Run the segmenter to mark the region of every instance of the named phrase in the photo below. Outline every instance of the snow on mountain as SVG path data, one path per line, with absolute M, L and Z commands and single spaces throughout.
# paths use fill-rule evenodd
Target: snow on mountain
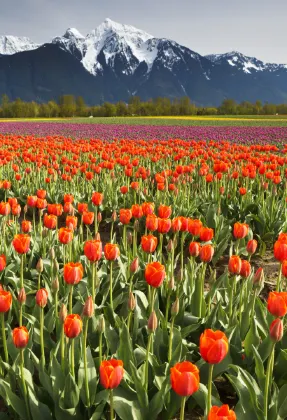
M 204 56 L 215 64 L 222 64 L 226 62 L 231 66 L 243 71 L 244 73 L 248 74 L 252 74 L 253 71 L 270 71 L 270 72 L 279 70 L 280 69 L 287 69 L 287 65 L 283 64 L 266 63 L 253 57 L 246 56 L 239 52 L 235 51 L 233 51 L 223 54 L 212 54 Z
M 153 36 L 132 26 L 120 24 L 109 19 L 107 19 L 95 29 L 88 33 L 86 37 L 82 36 L 76 29 L 68 29 L 63 37 L 57 37 L 52 40 L 53 43 L 58 44 L 63 48 L 74 54 L 78 50 L 78 56 L 86 69 L 91 73 L 95 75 L 102 70 L 102 65 L 99 61 L 99 56 L 102 51 L 107 65 L 113 67 L 115 58 L 117 54 L 122 55 L 128 67 L 124 71 L 128 74 L 132 74 L 140 63 L 144 61 L 150 69 L 157 54 L 157 42 Z
M 41 46 L 37 44 L 32 41 L 28 38 L 27 37 L 5 36 L 0 36 L 0 55 L 11 55 L 19 52 L 33 50 Z

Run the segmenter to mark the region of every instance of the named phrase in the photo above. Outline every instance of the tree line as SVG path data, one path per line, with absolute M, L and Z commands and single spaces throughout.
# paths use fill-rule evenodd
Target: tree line
M 101 105 L 91 106 L 86 105 L 83 97 L 75 97 L 72 95 L 63 95 L 56 101 L 52 100 L 46 103 L 24 102 L 19 98 L 14 101 L 10 101 L 7 95 L 3 95 L 0 107 L 0 118 L 47 118 L 70 117 L 105 117 L 128 116 L 155 116 L 222 115 L 266 115 L 287 114 L 287 104 L 277 104 L 267 103 L 263 104 L 259 100 L 254 103 L 246 101 L 239 103 L 231 99 L 225 99 L 219 107 L 203 107 L 197 106 L 187 97 L 171 100 L 168 98 L 158 98 L 147 101 L 141 101 L 139 97 L 135 96 L 131 97 L 128 103 L 121 101 L 116 103 L 104 102 Z

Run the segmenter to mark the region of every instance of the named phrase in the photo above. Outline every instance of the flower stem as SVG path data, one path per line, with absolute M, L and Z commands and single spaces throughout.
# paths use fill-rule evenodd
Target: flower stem
M 24 397 L 26 410 L 27 418 L 30 420 L 31 418 L 29 406 L 28 395 L 25 379 L 24 374 L 24 349 L 21 349 L 20 352 L 20 365 L 21 379 Z
M 110 304 L 112 311 L 113 309 L 113 281 L 112 283 L 113 277 L 113 261 L 111 261 L 110 268 Z
M 144 387 L 147 393 L 148 387 L 148 377 L 149 359 L 149 355 L 152 342 L 153 337 L 153 333 L 150 333 L 148 340 L 147 348 L 146 353 L 145 367 L 144 374 Z
M 229 312 L 228 310 L 229 318 L 229 323 L 230 323 L 234 307 L 233 306 L 233 302 L 234 294 L 236 283 L 236 277 L 234 276 L 232 276 L 231 281 L 231 286 L 229 300 Z
M 110 393 L 110 420 L 114 420 L 114 412 L 113 397 L 113 391 L 111 388 Z
M 210 364 L 209 367 L 208 385 L 208 389 L 207 404 L 207 416 L 210 411 L 211 407 L 212 391 L 212 383 L 213 371 L 214 365 L 212 364 Z
M 95 263 L 92 263 L 92 298 L 94 304 L 95 302 Z
M 69 301 L 69 314 L 72 314 L 72 310 L 73 306 L 72 302 L 73 296 L 73 285 L 70 286 Z
M 62 327 L 61 336 L 61 367 L 63 372 L 65 372 L 65 340 L 64 327 Z
M 45 359 L 44 342 L 44 336 L 43 332 L 44 328 L 44 308 L 41 307 L 40 310 L 40 337 L 41 355 L 41 361 L 43 369 L 44 369 L 45 365 Z
M 280 264 L 279 269 L 279 271 L 277 279 L 276 291 L 279 292 L 281 287 L 281 283 L 282 271 L 282 264 Z
M 265 389 L 264 392 L 264 418 L 267 419 L 268 413 L 268 404 L 270 389 L 269 390 L 270 380 L 272 376 L 273 367 L 274 355 L 275 343 L 273 343 L 270 355 L 269 356 L 266 371 Z
M 74 378 L 75 377 L 74 360 L 74 339 L 71 339 L 70 347 L 71 349 L 70 355 L 71 359 L 71 374 Z
M 102 337 L 103 333 L 101 332 L 100 331 L 99 342 L 99 364 L 103 363 L 102 362 Z
M 172 318 L 170 329 L 169 341 L 168 356 L 168 362 L 170 363 L 172 355 L 172 349 L 173 333 L 174 321 L 175 317 L 173 315 Z
M 84 362 L 85 380 L 85 387 L 86 399 L 86 403 L 87 407 L 90 407 L 90 400 L 89 387 L 88 380 L 87 361 L 87 351 L 86 353 L 87 341 L 88 323 L 88 317 L 85 322 L 84 332 L 83 337 L 83 354 Z
M 6 336 L 5 329 L 4 314 L 2 311 L 1 316 L 1 321 L 2 337 L 4 352 L 5 358 L 5 362 L 8 363 L 9 361 L 8 351 L 7 346 Z
M 21 290 L 24 286 L 24 254 L 21 254 L 21 258 L 20 275 L 20 288 Z
M 185 418 L 185 409 L 186 397 L 182 397 L 181 404 L 180 416 L 180 420 L 184 420 Z

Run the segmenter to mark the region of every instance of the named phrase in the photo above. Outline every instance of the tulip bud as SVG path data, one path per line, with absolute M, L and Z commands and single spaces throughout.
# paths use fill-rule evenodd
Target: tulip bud
M 174 248 L 174 243 L 172 239 L 171 238 L 168 242 L 167 249 L 168 252 L 172 252 Z
M 254 275 L 253 279 L 253 283 L 254 287 L 262 289 L 264 285 L 264 272 L 262 267 L 260 267 L 256 272 Z
M 130 231 L 129 233 L 128 231 L 127 236 L 127 241 L 130 246 L 133 242 L 133 237 Z
M 95 238 L 95 240 L 100 241 L 101 241 L 101 237 L 99 232 L 97 232 Z
M 67 309 L 65 304 L 62 304 L 59 315 L 59 317 L 62 323 L 64 323 L 65 320 L 67 316 Z
M 59 284 L 58 277 L 56 277 L 53 281 L 51 287 L 52 285 L 52 288 L 55 293 L 58 292 L 59 288 Z
M 56 274 L 59 270 L 59 265 L 57 260 L 55 258 L 53 262 L 54 268 L 54 269 L 56 272 Z
M 18 295 L 18 302 L 22 305 L 24 305 L 26 301 L 26 296 L 25 289 L 23 288 L 21 288 Z
M 43 308 L 47 305 L 48 297 L 48 293 L 46 289 L 42 288 L 43 289 L 39 289 L 36 294 L 36 303 L 39 307 Z
M 94 303 L 92 297 L 93 296 L 89 296 L 86 300 L 83 310 L 83 316 L 90 318 L 91 318 L 94 312 Z
M 50 259 L 54 260 L 52 259 L 55 259 L 55 252 L 54 248 L 51 248 L 49 252 L 50 258 Z
M 115 210 L 114 210 L 111 217 L 113 223 L 114 222 L 117 220 L 117 214 Z
M 28 210 L 28 206 L 26 205 L 25 205 L 23 210 L 24 214 L 26 214 Z
M 251 255 L 255 253 L 257 248 L 257 241 L 253 239 L 254 240 L 249 240 L 247 244 L 246 249 L 248 253 L 249 254 Z
M 134 230 L 137 232 L 139 232 L 139 222 L 137 218 L 134 223 Z
M 177 297 L 171 308 L 171 313 L 172 317 L 175 317 L 179 312 L 179 300 Z
M 135 273 L 138 270 L 139 266 L 139 259 L 137 256 L 131 263 L 130 265 L 130 269 L 131 273 Z
M 100 318 L 98 326 L 98 330 L 101 334 L 102 333 L 105 331 L 105 320 L 103 314 Z
M 40 275 L 43 271 L 43 262 L 42 258 L 40 258 L 37 263 L 36 268 L 37 271 Z
M 101 212 L 98 212 L 97 216 L 97 220 L 99 224 L 102 220 L 102 216 Z
M 277 318 L 271 323 L 270 328 L 270 336 L 273 341 L 277 342 L 281 340 L 283 336 L 283 323 L 281 319 L 279 318 Z
M 130 292 L 129 297 L 128 303 L 128 307 L 130 311 L 134 311 L 134 310 L 136 307 L 136 300 L 132 292 Z
M 151 333 L 155 332 L 156 329 L 158 325 L 158 322 L 157 317 L 155 311 L 153 311 L 150 316 L 148 322 L 147 327 L 149 332 Z
M 48 236 L 49 232 L 50 231 L 46 228 L 44 228 L 42 233 L 42 237 L 45 238 Z
M 173 277 L 169 280 L 168 284 L 168 288 L 172 291 L 174 289 L 175 285 L 174 277 Z

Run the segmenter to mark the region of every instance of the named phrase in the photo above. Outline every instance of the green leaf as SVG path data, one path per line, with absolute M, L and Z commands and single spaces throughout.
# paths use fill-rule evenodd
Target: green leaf
M 280 388 L 278 398 L 278 409 L 279 407 L 278 413 L 279 415 L 282 419 L 286 419 L 287 415 L 287 383 Z
M 104 411 L 106 404 L 106 402 L 104 401 L 98 405 L 95 410 L 91 418 L 89 419 L 92 420 L 100 420 L 102 417 L 102 415 Z
M 1 396 L 7 395 L 6 396 L 5 400 L 6 398 L 7 405 L 11 405 L 14 411 L 18 414 L 21 419 L 26 420 L 27 420 L 26 410 L 24 400 L 19 398 L 18 396 L 11 391 L 10 386 L 9 384 L 2 379 L 0 379 L 0 384 Z
M 203 384 L 200 384 L 198 391 L 193 394 L 192 393 L 192 397 L 200 407 L 205 411 L 207 398 L 208 391 L 207 387 Z M 220 406 L 222 405 L 220 400 L 212 395 L 212 405 Z
M 97 372 L 95 367 L 93 358 L 91 352 L 90 347 L 86 347 L 87 367 L 87 377 L 89 390 L 90 404 L 93 404 L 94 401 L 96 396 L 97 384 Z M 85 387 L 85 378 L 84 361 L 82 360 L 79 368 L 78 375 L 78 386 L 80 390 L 81 400 L 82 398 L 83 403 L 87 406 L 86 394 Z
M 245 352 L 247 357 L 252 357 L 253 353 L 253 347 L 257 348 L 259 346 L 260 342 L 260 338 L 258 334 L 256 321 L 253 317 L 253 319 L 251 319 L 251 325 L 244 342 L 244 346 Z
M 120 339 L 119 346 L 117 352 L 117 357 L 123 361 L 125 370 L 126 370 L 130 373 L 131 373 L 130 364 L 131 361 L 135 366 L 136 363 L 131 340 L 130 334 L 127 327 L 125 323 L 123 323 L 122 326 L 120 333 Z
M 141 410 L 137 400 L 133 399 L 131 395 L 121 388 L 118 388 L 113 391 L 113 395 L 114 409 L 118 416 L 123 420 L 145 420 L 141 413 Z
M 79 401 L 79 389 L 75 381 L 75 378 L 69 373 L 66 377 L 65 383 L 65 387 L 62 395 L 65 408 L 69 409 L 78 407 L 77 406 Z
M 131 373 L 133 380 L 139 403 L 145 413 L 148 406 L 148 402 L 149 403 L 147 394 L 140 378 L 139 378 L 137 370 L 135 366 L 131 360 L 130 363 L 130 367 Z
M 161 412 L 163 408 L 165 397 L 170 388 L 170 380 L 169 375 L 162 384 L 161 389 L 155 394 L 150 402 L 149 406 L 149 410 L 148 419 L 151 420 L 156 420 Z
M 256 348 L 253 345 L 253 353 L 255 361 L 255 371 L 259 385 L 263 391 L 265 383 L 265 378 L 264 367 L 263 362 Z
M 65 385 L 65 376 L 62 370 L 60 365 L 57 360 L 55 355 L 54 354 L 52 358 L 51 369 L 51 373 L 50 373 L 52 381 L 53 386 L 54 398 L 55 399 L 57 400 L 64 389 Z

